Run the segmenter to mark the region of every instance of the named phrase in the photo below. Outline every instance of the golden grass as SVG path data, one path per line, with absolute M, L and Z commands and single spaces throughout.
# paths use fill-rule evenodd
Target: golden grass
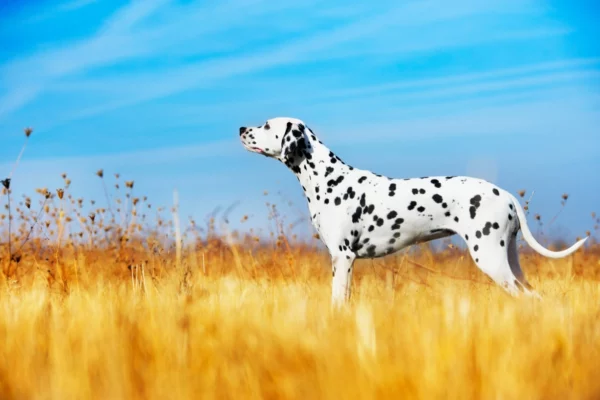
M 30 196 L 11 201 L 10 178 L 0 181 L 8 212 L 0 215 L 2 238 L 0 249 L 0 399 L 376 399 L 390 398 L 451 399 L 600 399 L 600 246 L 592 240 L 587 248 L 564 260 L 550 260 L 528 253 L 522 256 L 522 266 L 531 283 L 544 297 L 544 301 L 510 298 L 479 271 L 465 252 L 452 247 L 437 253 L 426 246 L 373 261 L 362 260 L 356 263 L 352 298 L 348 306 L 338 311 L 330 309 L 331 269 L 327 254 L 286 234 L 276 208 L 267 202 L 276 230 L 268 241 L 249 234 L 218 235 L 213 217 L 205 228 L 179 222 L 176 204 L 171 218 L 166 210 L 153 208 L 145 196 L 134 196 L 134 181 L 121 182 L 115 173 L 114 193 L 110 192 L 103 169 L 96 173 L 104 188 L 106 206 L 74 198 L 69 191 L 70 179 L 64 174 L 64 186 L 55 190 L 39 189 L 38 205 Z M 600 219 L 592 212 L 596 232 Z
M 410 255 L 391 256 L 376 262 L 359 262 L 355 276 L 353 297 L 349 306 L 337 312 L 330 308 L 330 269 L 326 255 L 311 248 L 294 246 L 289 249 L 226 247 L 213 243 L 201 249 L 184 251 L 183 263 L 178 268 L 171 257 L 151 268 L 152 260 L 137 266 L 106 265 L 109 257 L 80 250 L 71 255 L 56 278 L 33 260 L 19 263 L 20 279 L 4 280 L 0 298 L 0 399 L 129 399 L 244 398 L 326 399 L 330 398 L 591 399 L 600 397 L 600 284 L 598 280 L 598 252 L 591 250 L 552 264 L 536 256 L 524 256 L 524 267 L 534 285 L 546 296 L 543 302 L 508 297 L 479 273 L 461 251 L 437 254 L 423 250 Z

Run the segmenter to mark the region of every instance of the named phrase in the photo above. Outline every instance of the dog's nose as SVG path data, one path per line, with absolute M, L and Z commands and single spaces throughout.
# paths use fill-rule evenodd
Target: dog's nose
M 240 126 L 239 131 L 240 136 L 244 133 L 246 132 L 247 128 L 245 127 L 241 127 Z

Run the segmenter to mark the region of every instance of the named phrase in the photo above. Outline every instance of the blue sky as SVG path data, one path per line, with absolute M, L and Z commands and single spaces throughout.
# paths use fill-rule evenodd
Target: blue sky
M 69 174 L 76 197 L 103 199 L 102 187 L 94 174 L 98 168 L 136 181 L 135 193 L 148 195 L 154 204 L 171 205 L 173 189 L 179 192 L 183 219 L 190 214 L 199 220 L 216 208 L 239 202 L 230 219 L 236 223 L 243 214 L 251 215 L 247 227 L 267 227 L 265 200 L 280 203 L 289 222 L 307 214 L 299 184 L 282 164 L 244 151 L 238 141 L 237 128 L 241 125 L 259 125 L 274 115 L 303 118 L 336 153 L 350 164 L 391 176 L 472 175 L 489 179 L 514 193 L 522 187 L 535 192 L 531 207 L 548 221 L 559 209 L 561 193 L 569 193 L 568 206 L 547 232 L 572 239 L 592 227 L 591 211 L 600 212 L 600 48 L 597 44 L 600 28 L 592 21 L 599 8 L 593 2 L 478 0 L 436 1 L 327 1 L 279 2 L 262 0 L 204 1 L 149 0 L 129 2 L 83 0 L 12 2 L 5 0 L 0 5 L 0 168 L 7 176 L 23 141 L 22 128 L 32 125 L 34 133 L 13 180 L 14 194 L 31 193 L 35 187 L 60 188 L 62 171 Z M 307 232 L 307 220 L 297 230 Z

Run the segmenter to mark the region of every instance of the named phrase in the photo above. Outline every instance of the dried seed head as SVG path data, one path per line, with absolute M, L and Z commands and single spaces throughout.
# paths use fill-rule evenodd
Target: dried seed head
M 586 231 L 586 236 L 589 236 L 587 237 L 591 236 L 591 233 L 588 229 L 588 231 Z
M 126 181 L 125 183 L 126 187 L 132 189 L 134 185 L 134 181 Z
M 101 178 L 103 178 L 104 174 L 103 169 L 99 169 L 96 173 L 97 176 Z
M 536 214 L 535 217 L 536 220 L 540 221 L 541 220 L 541 216 L 538 214 Z
M 63 179 L 66 179 L 67 178 L 67 174 L 66 173 L 62 173 L 61 175 Z
M 134 198 L 133 197 L 132 202 L 135 207 L 138 203 L 139 201 L 139 198 Z
M 518 193 L 520 197 L 524 197 L 526 192 L 526 190 L 519 190 Z
M 31 199 L 28 197 L 26 197 L 25 201 L 25 205 L 29 210 L 31 206 Z
M 26 138 L 29 138 L 33 130 L 32 128 L 28 127 L 24 129 L 24 131 Z
M 566 193 L 565 192 L 562 196 L 562 199 L 566 201 L 568 199 L 569 195 Z
M 1 181 L 1 182 L 5 189 L 10 189 L 10 185 L 11 179 L 9 178 L 7 178 Z
M 64 194 L 64 190 L 62 189 L 57 189 L 57 194 L 59 198 L 59 199 L 63 199 Z

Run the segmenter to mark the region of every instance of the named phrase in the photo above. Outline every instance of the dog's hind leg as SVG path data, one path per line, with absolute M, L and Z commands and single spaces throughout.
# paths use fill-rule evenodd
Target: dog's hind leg
M 504 232 L 502 235 L 494 234 L 484 236 L 478 235 L 479 237 L 476 243 L 468 243 L 470 254 L 478 267 L 495 282 L 513 296 L 517 296 L 521 290 L 522 285 L 512 271 L 507 250 L 508 235 Z
M 541 299 L 541 297 L 535 290 L 527 280 L 522 270 L 520 265 L 517 244 L 517 237 L 516 232 L 509 237 L 509 242 L 507 248 L 508 261 L 510 266 L 511 271 L 517 280 L 517 285 L 522 289 L 525 294 Z

